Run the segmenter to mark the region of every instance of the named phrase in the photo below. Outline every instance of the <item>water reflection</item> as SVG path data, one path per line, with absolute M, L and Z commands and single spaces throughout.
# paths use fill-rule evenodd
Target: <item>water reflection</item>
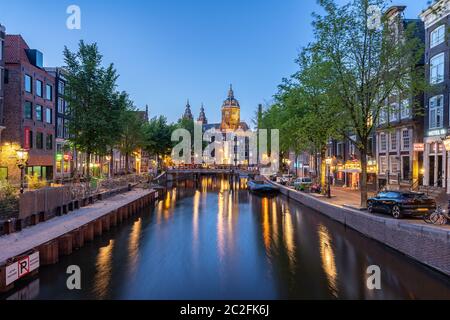
M 138 266 L 140 253 L 139 246 L 141 234 L 142 224 L 142 220 L 140 217 L 133 225 L 132 230 L 130 234 L 128 249 L 129 255 L 129 274 L 133 276 Z
M 313 211 L 281 197 L 272 198 L 255 196 L 246 190 L 245 180 L 238 179 L 206 177 L 199 180 L 181 182 L 161 196 L 161 201 L 142 212 L 138 220 L 129 221 L 68 257 L 63 257 L 57 265 L 44 268 L 39 273 L 39 290 L 34 290 L 30 298 L 47 299 L 63 298 L 68 294 L 65 286 L 67 265 L 78 264 L 83 271 L 83 281 L 89 284 L 83 290 L 70 292 L 70 299 L 115 299 L 358 299 L 415 299 L 450 298 L 450 283 L 448 278 L 427 269 L 371 240 Z M 372 291 L 366 288 L 366 268 L 374 264 L 380 266 L 382 273 L 382 290 Z
M 322 261 L 322 267 L 326 275 L 328 282 L 329 287 L 334 297 L 338 298 L 338 294 L 337 279 L 338 278 L 332 241 L 330 234 L 328 230 L 325 226 L 321 224 L 318 228 L 319 239 L 320 247 L 320 253 Z
M 107 297 L 109 293 L 109 286 L 112 274 L 112 267 L 113 269 L 112 260 L 112 254 L 114 246 L 115 241 L 110 239 L 108 246 L 100 248 L 97 258 L 96 265 L 96 273 L 94 279 L 94 292 L 98 299 L 103 299 Z

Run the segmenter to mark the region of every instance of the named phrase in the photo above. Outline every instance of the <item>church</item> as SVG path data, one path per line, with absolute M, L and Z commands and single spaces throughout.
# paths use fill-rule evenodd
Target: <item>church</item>
M 228 96 L 222 105 L 221 110 L 222 119 L 220 123 L 208 123 L 205 111 L 204 104 L 201 105 L 199 117 L 196 119 L 197 123 L 202 125 L 203 132 L 207 131 L 216 134 L 221 134 L 223 141 L 223 147 L 221 151 L 221 155 L 217 155 L 215 164 L 229 166 L 248 166 L 251 155 L 250 152 L 249 139 L 250 129 L 247 123 L 240 120 L 240 106 L 239 101 L 235 98 L 232 85 L 229 86 Z M 183 118 L 194 121 L 194 119 L 188 99 Z M 214 151 L 212 156 L 215 157 Z M 244 146 L 240 145 L 242 142 Z

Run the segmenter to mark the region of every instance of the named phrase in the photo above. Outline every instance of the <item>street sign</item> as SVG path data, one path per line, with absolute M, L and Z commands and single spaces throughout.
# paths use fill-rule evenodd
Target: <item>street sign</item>
M 424 143 L 414 143 L 414 151 L 417 152 L 423 152 L 424 150 Z
M 16 281 L 22 277 L 39 268 L 40 263 L 39 256 L 39 252 L 36 252 L 30 255 L 22 257 L 21 259 L 11 264 L 6 267 L 6 286 L 7 286 Z

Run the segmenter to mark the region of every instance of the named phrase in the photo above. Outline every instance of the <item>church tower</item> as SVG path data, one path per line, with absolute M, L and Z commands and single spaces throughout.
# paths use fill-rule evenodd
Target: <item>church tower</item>
M 185 112 L 183 116 L 183 119 L 186 120 L 191 120 L 191 121 L 193 120 L 193 116 L 191 110 L 190 103 L 189 105 L 189 100 L 187 100 L 187 102 Z
M 207 124 L 208 122 L 206 117 L 203 103 L 202 103 L 199 116 L 197 121 L 203 125 Z
M 228 94 L 228 98 L 224 102 L 222 106 L 222 115 L 221 130 L 237 130 L 239 126 L 240 122 L 240 106 L 238 100 L 235 99 L 233 89 L 231 84 Z

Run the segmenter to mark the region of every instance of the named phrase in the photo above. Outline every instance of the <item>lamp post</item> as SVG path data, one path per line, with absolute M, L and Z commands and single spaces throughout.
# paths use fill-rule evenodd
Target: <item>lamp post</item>
M 326 161 L 327 171 L 327 197 L 330 198 L 331 198 L 331 186 L 330 175 L 331 171 L 332 159 L 331 157 L 327 157 L 325 161 Z
M 17 167 L 19 168 L 21 172 L 20 181 L 20 193 L 23 194 L 24 192 L 24 171 L 27 164 L 28 158 L 28 152 L 24 149 L 21 148 L 21 149 L 16 150 L 17 163 Z

